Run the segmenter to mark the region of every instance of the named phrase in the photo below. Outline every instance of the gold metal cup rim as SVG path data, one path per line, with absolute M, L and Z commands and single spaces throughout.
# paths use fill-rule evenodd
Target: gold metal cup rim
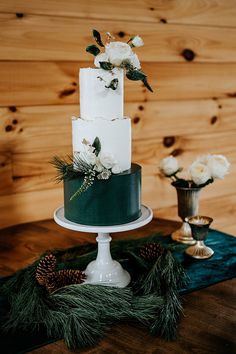
M 213 218 L 209 217 L 210 216 L 201 215 L 198 215 L 194 216 L 190 216 L 185 218 L 185 221 L 189 224 L 202 226 L 204 225 L 208 225 L 212 223 L 213 222 Z M 202 220 L 206 221 L 202 223 L 198 222 Z

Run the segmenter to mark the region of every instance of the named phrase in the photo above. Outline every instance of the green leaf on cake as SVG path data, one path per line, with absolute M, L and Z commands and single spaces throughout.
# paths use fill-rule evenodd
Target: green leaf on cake
M 135 69 L 133 70 L 131 70 L 127 71 L 126 76 L 129 80 L 137 81 L 139 80 L 143 81 L 146 77 L 146 76 L 142 71 Z
M 147 80 L 147 76 L 140 70 L 134 69 L 132 69 L 127 71 L 126 76 L 128 79 L 133 81 L 137 81 L 141 80 L 146 88 L 150 91 L 153 92 L 153 91 Z
M 86 48 L 86 52 L 87 52 L 94 55 L 95 56 L 97 56 L 100 52 L 100 50 L 96 45 L 92 44 L 94 45 L 90 45 Z
M 116 78 L 112 80 L 108 86 L 104 86 L 107 88 L 111 88 L 112 90 L 116 90 L 118 86 L 118 79 Z
M 109 62 L 102 61 L 98 62 L 100 63 L 100 67 L 105 70 L 109 70 L 108 71 L 113 69 L 114 67 L 114 65 Z
M 104 45 L 102 41 L 101 36 L 99 32 L 97 30 L 93 29 L 93 36 L 95 40 L 99 46 L 104 47 Z
M 97 157 L 101 150 L 101 143 L 98 137 L 97 136 L 94 140 L 93 145 L 92 143 L 92 147 L 96 148 L 95 149 L 95 153 Z
M 153 92 L 153 90 L 149 84 L 146 77 L 142 80 L 144 85 L 149 91 Z

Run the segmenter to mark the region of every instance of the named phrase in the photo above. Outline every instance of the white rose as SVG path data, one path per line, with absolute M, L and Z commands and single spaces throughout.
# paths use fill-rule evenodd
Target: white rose
M 86 152 L 81 152 L 80 154 L 80 158 L 84 161 L 92 165 L 95 165 L 96 161 L 96 154 L 94 152 L 88 151 L 84 151 Z
M 101 53 L 97 55 L 94 60 L 94 63 L 96 67 L 100 68 L 100 62 L 104 62 L 103 61 L 107 62 L 109 61 L 107 53 Z
M 211 180 L 211 172 L 208 166 L 200 162 L 196 161 L 194 162 L 193 162 L 189 169 L 190 175 L 192 180 L 196 185 L 200 185 L 206 183 L 210 178 Z
M 229 172 L 230 164 L 224 155 L 210 155 L 208 159 L 208 161 L 207 165 L 210 170 L 212 178 L 215 179 L 223 179 L 228 172 Z
M 118 174 L 122 172 L 120 167 L 119 164 L 116 163 L 112 168 L 112 173 L 114 174 Z
M 103 166 L 107 169 L 110 169 L 117 163 L 112 154 L 106 153 L 100 153 L 99 156 L 100 161 Z
M 138 58 L 137 54 L 133 53 L 132 54 L 128 59 L 129 61 L 133 66 L 134 67 L 138 69 L 142 68 L 141 67 L 140 62 Z
M 139 36 L 138 35 L 134 37 L 131 41 L 132 45 L 135 47 L 139 47 L 144 45 L 143 39 Z
M 94 170 L 98 172 L 102 172 L 104 168 L 104 166 L 102 165 L 99 157 L 96 157 L 96 164 L 95 162 Z
M 132 54 L 132 50 L 130 46 L 126 43 L 121 42 L 117 41 L 118 42 L 111 42 L 105 46 L 105 53 L 107 54 L 109 62 L 116 66 L 119 66 L 122 62 L 123 60 L 127 60 Z
M 209 154 L 205 155 L 203 155 L 199 157 L 194 161 L 197 162 L 207 165 L 210 157 L 212 156 Z
M 177 159 L 172 156 L 168 156 L 160 161 L 159 167 L 161 171 L 164 175 L 169 176 L 175 174 L 177 172 L 179 168 Z

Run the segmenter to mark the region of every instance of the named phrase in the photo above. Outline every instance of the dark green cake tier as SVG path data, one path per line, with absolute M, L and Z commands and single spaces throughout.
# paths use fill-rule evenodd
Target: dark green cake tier
M 132 163 L 131 169 L 128 170 L 119 174 L 112 175 L 108 180 L 99 180 L 95 179 L 94 184 L 86 191 L 71 201 L 70 198 L 79 188 L 83 181 L 83 176 L 73 179 L 64 181 L 64 203 L 65 217 L 70 221 L 85 225 L 108 226 L 117 225 L 131 222 L 139 218 L 141 214 L 141 166 Z

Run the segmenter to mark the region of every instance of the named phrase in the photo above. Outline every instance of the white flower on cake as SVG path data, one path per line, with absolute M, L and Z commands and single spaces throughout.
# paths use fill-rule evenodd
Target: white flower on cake
M 204 164 L 197 161 L 196 161 L 190 166 L 189 170 L 192 181 L 197 185 L 201 185 L 205 183 L 209 180 L 211 179 L 211 172 L 208 166 Z
M 99 68 L 100 68 L 100 62 L 107 62 L 109 59 L 108 55 L 105 51 L 105 53 L 101 53 L 96 56 L 95 57 L 94 61 L 94 65 Z
M 139 36 L 137 35 L 131 39 L 131 44 L 135 47 L 140 47 L 144 45 L 143 39 Z
M 104 168 L 104 167 L 101 162 L 99 157 L 97 157 L 96 160 L 95 167 L 94 165 L 94 170 L 98 172 L 102 172 Z
M 210 155 L 208 159 L 207 165 L 211 172 L 211 175 L 213 179 L 222 179 L 226 176 L 225 175 L 229 173 L 230 164 L 224 155 Z
M 161 171 L 165 176 L 169 176 L 173 175 L 178 172 L 179 168 L 177 159 L 172 156 L 172 155 L 165 158 L 160 161 L 159 168 Z
M 113 174 L 117 174 L 121 173 L 121 169 L 118 163 L 116 163 L 112 168 L 112 172 Z
M 105 46 L 105 53 L 106 53 L 108 57 L 108 61 L 112 64 L 116 66 L 120 66 L 123 61 L 127 60 L 131 57 L 133 53 L 131 47 L 127 43 L 116 41 L 118 42 L 111 42 Z
M 95 147 L 93 147 L 89 141 L 84 138 L 82 141 L 83 146 L 84 144 L 84 149 L 85 153 L 93 153 L 95 151 Z
M 101 173 L 97 175 L 97 178 L 100 179 L 105 180 L 109 179 L 111 175 L 111 171 L 107 169 L 104 169 Z
M 102 165 L 107 169 L 109 169 L 113 168 L 113 167 L 117 162 L 112 154 L 103 152 L 100 152 L 98 156 Z
M 137 54 L 133 53 L 132 56 L 129 57 L 128 60 L 133 67 L 137 69 L 141 69 L 140 61 L 139 60 Z
M 141 70 L 141 66 L 137 54 L 133 52 L 132 48 L 140 47 L 144 45 L 144 43 L 141 37 L 137 35 L 129 39 L 127 43 L 119 41 L 115 41 L 113 36 L 108 32 L 108 42 L 104 44 L 101 35 L 98 31 L 94 29 L 93 32 L 93 36 L 98 46 L 93 44 L 89 45 L 86 49 L 87 52 L 92 54 L 95 56 L 94 61 L 95 66 L 111 73 L 114 68 L 120 68 L 124 70 L 126 76 L 129 80 L 136 81 L 142 81 L 144 85 L 149 91 L 153 92 L 153 91 L 147 80 L 146 74 Z M 116 78 L 111 80 L 111 82 L 105 84 L 105 88 L 116 90 L 118 86 L 118 79 Z M 105 51 L 102 53 L 99 46 Z
M 88 151 L 84 151 L 86 152 L 81 152 L 80 155 L 81 159 L 86 162 L 92 165 L 95 165 L 96 161 L 96 154 L 94 152 Z

